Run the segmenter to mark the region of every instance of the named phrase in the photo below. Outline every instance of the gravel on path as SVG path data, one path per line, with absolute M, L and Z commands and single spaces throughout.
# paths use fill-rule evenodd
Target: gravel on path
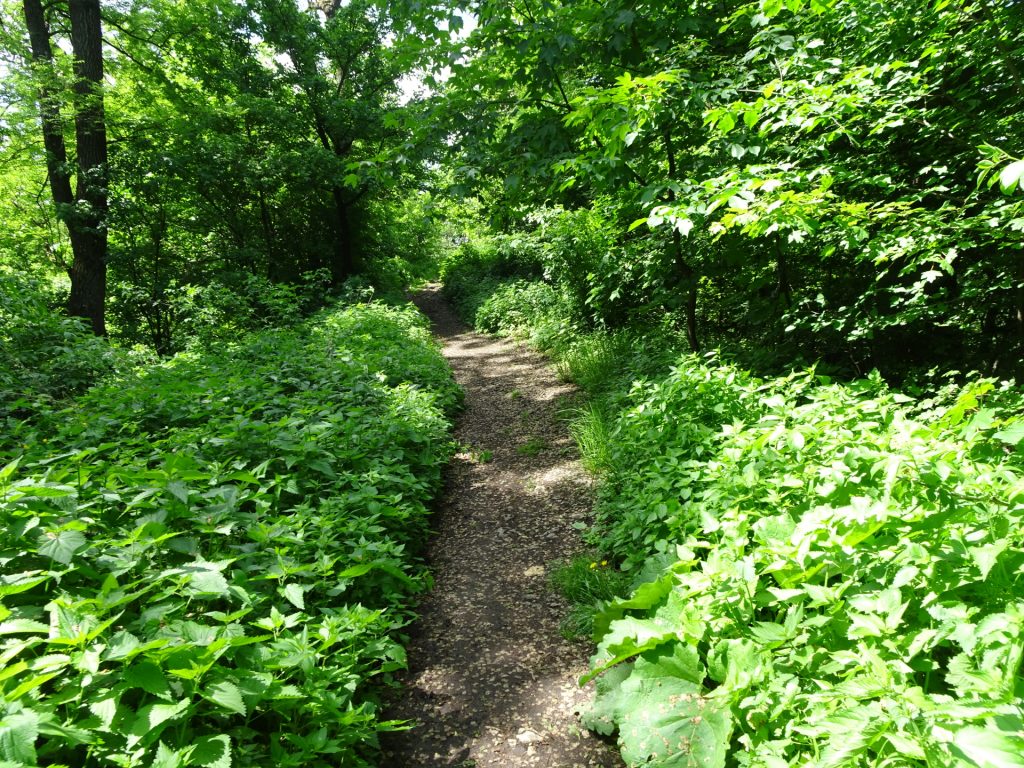
M 410 669 L 387 717 L 417 722 L 413 730 L 388 735 L 384 742 L 383 768 L 616 768 L 623 765 L 616 749 L 582 728 L 575 714 L 593 695 L 575 682 L 586 670 L 586 646 L 563 639 L 558 626 L 568 606 L 548 585 L 547 572 L 551 562 L 570 557 L 584 548 L 574 524 L 589 519 L 593 488 L 560 414 L 574 394 L 574 388 L 560 381 L 542 355 L 511 343 L 471 332 L 459 320 L 434 286 L 413 298 L 430 320 L 467 398 L 454 435 L 464 448 L 448 471 L 445 494 L 433 521 L 435 535 L 427 550 L 435 588 L 422 601 L 408 648 Z

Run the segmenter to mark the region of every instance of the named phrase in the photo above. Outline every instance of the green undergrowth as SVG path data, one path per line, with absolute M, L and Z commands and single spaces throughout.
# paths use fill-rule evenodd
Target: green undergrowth
M 420 315 L 411 308 L 364 304 L 324 312 L 293 329 L 264 331 L 217 351 L 186 353 L 97 384 L 64 408 L 39 409 L 31 419 L 10 423 L 0 445 L 6 466 L 0 473 L 0 686 L 0 761 L 5 766 L 141 766 L 148 768 L 255 766 L 361 766 L 374 764 L 378 733 L 402 726 L 381 719 L 376 694 L 406 662 L 399 634 L 410 619 L 410 600 L 430 582 L 416 555 L 426 533 L 429 502 L 439 487 L 442 467 L 453 453 L 448 417 L 461 396 Z
M 508 336 L 527 337 L 541 349 L 560 346 L 573 335 L 575 311 L 568 295 L 540 278 L 543 273 L 542 258 L 539 244 L 532 238 L 504 237 L 465 245 L 446 259 L 439 269 L 445 294 L 462 319 L 481 331 Z
M 589 595 L 590 566 L 563 569 L 557 582 L 577 606 L 567 620 L 570 631 L 592 627 L 596 650 L 587 679 L 597 679 L 597 701 L 584 719 L 590 728 L 617 738 L 627 765 L 784 768 L 790 766 L 972 766 L 990 768 L 1024 765 L 1024 403 L 1017 385 L 985 379 L 912 399 L 892 390 L 877 376 L 840 384 L 809 370 L 762 379 L 714 357 L 683 354 L 677 336 L 655 329 L 607 334 L 578 334 L 570 343 L 547 347 L 565 376 L 581 384 L 591 397 L 572 424 L 585 461 L 602 479 L 590 542 L 629 582 L 624 595 Z
M 0 431 L 6 421 L 20 421 L 40 410 L 46 410 L 56 402 L 80 393 L 114 371 L 127 365 L 130 354 L 115 349 L 104 340 L 94 336 L 80 320 L 55 313 L 50 306 L 57 303 L 41 280 L 0 267 Z

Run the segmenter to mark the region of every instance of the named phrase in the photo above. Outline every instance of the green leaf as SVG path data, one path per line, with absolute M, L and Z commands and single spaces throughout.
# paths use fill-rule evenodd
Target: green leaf
M 290 583 L 284 587 L 283 592 L 284 597 L 293 605 L 300 610 L 305 610 L 304 599 L 304 590 L 301 585 L 294 583 Z
M 1006 428 L 994 433 L 993 438 L 1013 446 L 1018 446 L 1024 438 L 1024 421 L 1019 421 Z
M 247 711 L 240 691 L 237 685 L 228 681 L 220 681 L 206 688 L 204 696 L 227 711 L 244 716 Z
M 30 765 L 36 765 L 35 742 L 39 734 L 39 717 L 33 710 L 24 710 L 0 720 L 0 756 L 7 760 Z
M 652 621 L 626 617 L 612 623 L 608 632 L 598 647 L 598 651 L 591 660 L 592 670 L 581 678 L 580 685 L 585 684 L 603 671 L 627 659 L 663 644 L 678 639 L 675 631 Z
M 1017 733 L 1010 733 L 993 729 L 972 726 L 957 730 L 954 734 L 951 748 L 954 753 L 959 752 L 979 768 L 1024 768 L 1024 739 Z
M 169 685 L 163 672 L 155 663 L 143 661 L 131 666 L 125 674 L 125 681 L 130 687 L 139 688 L 151 694 L 161 697 L 167 697 L 170 693 Z
M 136 717 L 130 729 L 130 734 L 135 738 L 129 741 L 135 743 L 143 742 L 149 743 L 158 738 L 165 724 L 182 716 L 190 707 L 190 702 L 186 699 L 173 704 L 156 703 L 143 707 L 136 713 Z
M 1004 194 L 1010 194 L 1014 192 L 1016 187 L 1020 184 L 1024 175 L 1024 160 L 1019 160 L 1009 164 L 1003 168 L 999 175 L 999 183 L 1001 190 Z
M 629 598 L 615 600 L 605 606 L 601 612 L 594 618 L 594 641 L 599 643 L 609 629 L 612 622 L 622 618 L 628 610 L 645 610 L 660 605 L 671 591 L 676 581 L 674 574 L 668 573 L 655 580 L 642 583 L 635 589 Z
M 189 501 L 189 491 L 187 486 L 181 480 L 175 480 L 167 483 L 166 489 L 174 498 L 187 505 Z
M 46 635 L 49 631 L 49 626 L 40 622 L 26 619 L 15 619 L 7 621 L 0 622 L 0 636 L 10 634 L 24 634 L 33 633 Z
M 829 736 L 819 764 L 822 768 L 838 768 L 858 763 L 858 757 L 866 752 L 889 726 L 889 721 L 881 707 L 876 702 L 868 706 L 841 711 L 830 717 L 821 724 L 821 732 Z
M 220 572 L 213 570 L 198 570 L 191 573 L 188 588 L 189 592 L 195 595 L 213 595 L 221 597 L 229 594 L 229 586 L 225 578 Z
M 231 757 L 231 743 L 228 735 L 219 735 L 200 739 L 196 743 L 188 763 L 189 766 L 199 766 L 203 768 L 230 768 L 232 762 Z
M 173 750 L 168 747 L 161 741 L 158 745 L 156 754 L 150 768 L 185 768 L 185 764 L 182 751 Z
M 0 481 L 4 481 L 12 475 L 19 465 L 21 458 L 19 457 L 10 462 L 0 469 Z
M 392 563 L 381 560 L 360 564 L 341 571 L 338 575 L 339 578 L 353 578 L 361 576 L 375 570 L 380 570 L 395 578 L 411 587 L 419 587 L 416 581 L 412 579 L 398 567 Z
M 46 581 L 51 577 L 47 575 L 39 575 L 39 570 L 15 574 L 5 574 L 0 577 L 0 597 L 21 593 L 29 590 Z
M 598 719 L 612 720 L 619 725 L 619 742 L 623 758 L 630 765 L 646 765 L 676 768 L 723 768 L 733 725 L 727 702 L 710 699 L 703 695 L 701 684 L 691 679 L 702 674 L 694 651 L 687 643 L 678 643 L 646 653 L 635 664 L 630 674 L 612 687 L 600 691 L 595 702 L 598 709 L 584 718 L 588 725 Z
M 81 531 L 73 530 L 65 530 L 57 532 L 48 532 L 43 535 L 38 550 L 40 554 L 47 556 L 60 563 L 66 565 L 70 564 L 75 554 L 87 544 L 86 538 Z

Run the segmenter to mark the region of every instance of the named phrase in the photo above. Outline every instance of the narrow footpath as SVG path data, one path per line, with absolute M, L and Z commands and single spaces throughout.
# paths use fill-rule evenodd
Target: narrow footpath
M 560 381 L 545 359 L 528 349 L 468 331 L 434 287 L 415 296 L 416 303 L 429 318 L 467 398 L 454 435 L 464 448 L 448 472 L 445 496 L 434 519 L 435 536 L 427 553 L 434 575 L 434 590 L 422 601 L 409 648 L 409 668 L 402 697 L 386 715 L 419 723 L 414 730 L 390 736 L 385 743 L 384 768 L 560 768 L 621 767 L 616 748 L 595 738 L 579 725 L 575 712 L 593 695 L 575 683 L 586 670 L 587 647 L 563 640 L 558 628 L 567 606 L 548 586 L 548 565 L 583 549 L 574 523 L 588 518 L 592 497 L 592 486 L 559 413 L 570 401 L 574 388 Z

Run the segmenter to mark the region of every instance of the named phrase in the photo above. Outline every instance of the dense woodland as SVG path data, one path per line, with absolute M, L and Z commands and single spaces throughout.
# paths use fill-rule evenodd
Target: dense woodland
M 1024 767 L 1024 397 L 1024 27 L 1020 0 L 451 0 L 2 0 L 0 29 L 0 766 L 377 766 L 380 733 L 404 726 L 381 719 L 380 696 L 406 662 L 401 640 L 427 578 L 420 556 L 461 396 L 405 291 L 436 279 L 466 320 L 481 330 L 523 338 L 545 351 L 585 395 L 570 418 L 585 463 L 601 480 L 590 561 L 565 565 L 557 580 L 576 605 L 565 632 L 592 638 L 597 697 L 585 725 L 618 741 L 628 766 Z

